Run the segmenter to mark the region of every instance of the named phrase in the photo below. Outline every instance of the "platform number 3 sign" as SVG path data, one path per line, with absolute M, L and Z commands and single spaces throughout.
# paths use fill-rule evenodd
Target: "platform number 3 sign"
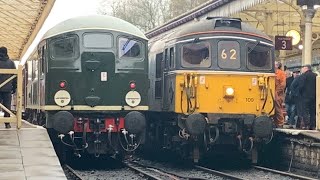
M 275 49 L 278 50 L 292 50 L 292 37 L 290 36 L 275 36 Z

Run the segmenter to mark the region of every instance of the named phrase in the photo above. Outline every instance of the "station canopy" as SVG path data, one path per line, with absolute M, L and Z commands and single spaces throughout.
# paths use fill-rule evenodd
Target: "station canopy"
M 11 59 L 15 60 L 19 60 L 23 55 L 26 51 L 34 39 L 38 32 L 42 26 L 50 11 L 53 6 L 55 0 L 0 0 L 0 47 L 4 46 L 8 48 L 8 54 Z
M 244 21 L 250 23 L 254 27 L 258 28 L 266 33 L 270 36 L 280 35 L 284 35 L 290 30 L 295 30 L 301 33 L 301 37 L 303 36 L 302 32 L 304 29 L 304 25 L 303 21 L 305 16 L 301 6 L 297 6 L 297 0 L 247 0 L 252 1 L 252 5 L 245 8 L 241 11 L 230 15 L 233 17 L 239 17 Z M 320 30 L 320 9 L 317 5 L 313 8 L 317 8 L 313 21 L 312 30 L 314 39 L 319 38 Z M 238 0 L 239 2 L 242 1 L 243 3 L 243 0 Z
M 150 38 L 154 37 L 164 32 L 179 26 L 190 21 L 208 17 L 228 17 L 241 18 L 243 21 L 248 23 L 260 30 L 268 34 L 271 38 L 277 35 L 285 35 L 290 30 L 294 30 L 299 31 L 302 39 L 304 33 L 300 33 L 304 30 L 304 18 L 305 16 L 301 6 L 297 6 L 297 0 L 211 0 L 206 3 L 190 11 L 185 13 L 154 29 L 153 29 L 146 33 L 147 37 Z M 320 8 L 318 8 L 313 19 L 313 40 L 319 39 L 320 35 Z

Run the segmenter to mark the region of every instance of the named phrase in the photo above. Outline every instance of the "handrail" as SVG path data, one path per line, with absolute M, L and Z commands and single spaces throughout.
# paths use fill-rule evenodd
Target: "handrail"
M 16 112 L 15 114 L 10 110 L 5 107 L 4 106 L 4 105 L 0 103 L 0 105 L 1 109 L 10 114 L 10 117 L 0 117 L 0 123 L 7 123 L 16 122 L 17 126 L 17 129 L 20 129 L 22 124 L 22 105 L 23 85 L 22 87 L 23 81 L 23 75 L 22 73 L 23 67 L 22 65 L 18 65 L 18 69 L 1 69 L 0 74 L 8 74 L 13 75 L 7 79 L 7 80 L 0 84 L 0 88 L 11 81 L 12 80 L 16 77 L 17 79 L 16 101 L 15 103 L 16 105 Z
M 316 130 L 318 130 L 319 132 L 320 128 L 320 91 L 319 93 L 320 89 L 320 76 L 317 76 L 316 79 Z

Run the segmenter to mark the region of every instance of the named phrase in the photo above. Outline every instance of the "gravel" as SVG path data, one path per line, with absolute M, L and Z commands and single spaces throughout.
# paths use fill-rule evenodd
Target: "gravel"
M 118 169 L 102 170 L 98 170 L 84 171 L 76 170 L 77 173 L 82 176 L 84 180 L 142 180 L 146 179 L 142 177 L 135 173 L 131 170 L 127 168 L 122 168 Z
M 185 165 L 181 164 L 164 163 L 160 163 L 152 161 L 146 160 L 142 160 L 138 161 L 138 163 L 143 165 L 156 168 L 160 170 L 163 170 L 169 173 L 175 174 L 186 177 L 197 178 L 215 180 L 223 180 L 226 178 L 221 177 L 195 169 L 190 166 L 189 167 Z
M 88 159 L 82 158 L 84 159 L 73 159 L 73 161 L 68 165 L 73 168 L 75 172 L 81 176 L 84 180 L 144 180 L 145 178 L 143 177 L 126 167 L 124 167 L 122 163 L 113 159 L 109 158 L 104 159 L 86 158 Z M 68 180 L 73 180 L 68 173 L 66 173 L 67 177 Z
M 281 175 L 263 171 L 254 169 L 245 169 L 247 170 L 243 170 L 223 171 L 229 174 L 231 174 L 238 177 L 241 177 L 248 180 L 258 180 L 256 179 L 263 180 L 280 180 L 278 179 L 285 180 L 296 180 L 293 178 Z
M 147 179 L 134 171 L 126 167 L 114 165 L 116 163 L 105 163 L 101 162 L 99 163 L 92 163 L 96 165 L 101 164 L 95 168 L 95 167 L 86 168 L 81 170 L 79 169 L 75 169 L 76 172 L 83 177 L 84 180 L 142 180 Z M 158 161 L 139 159 L 134 160 L 139 164 L 153 168 L 173 174 L 186 177 L 203 179 L 214 180 L 222 180 L 227 178 L 222 177 L 200 170 L 193 168 L 192 164 L 178 163 L 170 162 L 160 162 Z M 277 179 L 286 180 L 294 180 L 294 178 L 289 177 L 260 170 L 249 168 L 243 168 L 241 169 L 228 169 L 218 170 L 226 173 L 249 180 L 279 180 Z M 68 180 L 72 180 L 73 179 L 68 177 Z M 107 164 L 112 164 L 112 166 L 108 166 Z

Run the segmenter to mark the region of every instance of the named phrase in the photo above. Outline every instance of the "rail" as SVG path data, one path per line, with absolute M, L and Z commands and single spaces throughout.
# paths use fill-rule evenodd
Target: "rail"
M 71 179 L 78 180 L 83 180 L 83 178 L 73 169 L 69 166 L 67 165 L 65 165 L 64 168 L 67 173 L 69 173 L 69 175 L 73 178 Z
M 161 168 L 156 167 L 148 166 L 132 161 L 128 162 L 125 162 L 124 165 L 133 170 L 145 176 L 149 179 L 158 180 L 162 179 L 179 180 L 183 179 L 194 180 L 207 180 L 206 178 L 196 177 L 185 176 L 177 173 L 171 172 L 169 172 Z
M 15 102 L 16 106 L 16 114 L 14 114 L 11 110 L 7 109 L 0 101 L 0 108 L 4 111 L 10 114 L 10 117 L 0 117 L 0 123 L 16 123 L 17 125 L 17 129 L 20 129 L 22 124 L 22 100 L 23 90 L 22 92 L 23 86 L 22 88 L 23 80 L 23 75 L 22 73 L 23 67 L 22 65 L 18 65 L 18 69 L 1 69 L 0 74 L 6 74 L 13 75 L 0 84 L 0 88 L 7 84 L 8 83 L 15 78 L 17 78 L 17 83 L 16 98 Z
M 151 173 L 147 172 L 144 170 L 140 168 L 138 168 L 140 167 L 129 162 L 126 162 L 123 164 L 132 170 L 136 171 L 138 173 L 142 174 L 150 179 L 155 180 L 161 180 L 163 179 L 156 176 Z
M 215 170 L 200 166 L 197 165 L 193 166 L 197 169 L 207 172 L 220 176 L 234 180 L 246 180 L 243 178 L 234 176 L 230 174 Z
M 299 179 L 302 180 L 316 180 L 316 179 L 304 176 L 302 176 L 286 172 L 284 172 L 276 170 L 263 167 L 257 166 L 253 166 L 253 168 L 264 171 L 278 174 L 293 178 Z

